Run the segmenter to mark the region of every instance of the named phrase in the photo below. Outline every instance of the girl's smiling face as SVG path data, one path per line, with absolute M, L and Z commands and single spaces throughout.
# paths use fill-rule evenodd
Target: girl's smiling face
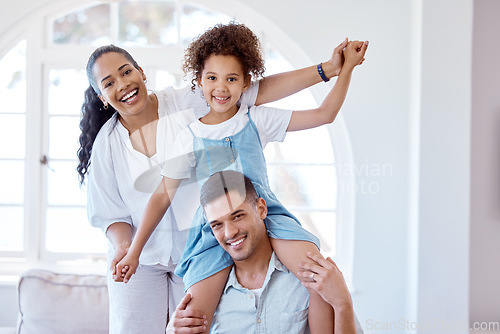
M 230 55 L 211 55 L 205 62 L 201 77 L 198 83 L 202 89 L 204 97 L 210 106 L 210 114 L 218 113 L 217 118 L 224 120 L 231 118 L 237 112 L 238 108 L 237 103 L 243 93 L 249 88 L 250 82 L 250 75 L 245 75 L 242 65 L 237 57 Z
M 99 57 L 95 63 L 93 70 L 94 77 L 100 90 L 100 97 L 103 103 L 108 103 L 119 112 L 121 116 L 134 115 L 140 113 L 144 108 L 147 102 L 148 93 L 144 81 L 146 78 L 141 68 L 138 69 L 120 53 L 110 52 Z

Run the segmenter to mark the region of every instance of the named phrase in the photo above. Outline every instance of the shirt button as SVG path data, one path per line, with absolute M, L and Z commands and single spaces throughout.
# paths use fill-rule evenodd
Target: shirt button
M 261 319 L 259 317 L 257 320 L 258 325 L 259 324 L 261 323 Z
M 254 295 L 250 294 L 247 296 L 251 299 L 254 297 L 252 296 Z
M 228 137 L 226 137 L 225 141 L 228 142 L 230 141 L 230 138 Z

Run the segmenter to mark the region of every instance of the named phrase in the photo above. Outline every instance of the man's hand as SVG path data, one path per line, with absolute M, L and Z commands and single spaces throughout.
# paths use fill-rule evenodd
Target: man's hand
M 317 264 L 307 263 L 303 263 L 299 264 L 300 271 L 299 275 L 306 278 L 310 278 L 312 281 L 302 283 L 306 288 L 310 288 L 314 290 L 328 303 L 336 310 L 338 309 L 347 307 L 352 309 L 352 300 L 343 276 L 341 272 L 333 260 L 330 258 L 325 259 L 319 255 L 311 253 L 307 253 L 308 258 L 314 261 Z
M 186 294 L 181 301 L 174 312 L 172 318 L 168 324 L 166 333 L 169 334 L 175 333 L 176 334 L 184 334 L 203 333 L 206 329 L 207 322 L 206 317 L 202 312 L 190 310 L 186 310 L 187 305 L 191 299 L 191 294 Z

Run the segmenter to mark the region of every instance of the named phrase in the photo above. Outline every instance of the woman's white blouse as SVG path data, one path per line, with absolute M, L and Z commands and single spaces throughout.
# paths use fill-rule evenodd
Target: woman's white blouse
M 87 210 L 89 220 L 92 226 L 100 228 L 105 232 L 110 225 L 117 222 L 124 222 L 132 225 L 134 233 L 140 223 L 146 206 L 150 197 L 161 181 L 160 171 L 170 148 L 177 134 L 189 124 L 207 113 L 209 109 L 199 90 L 192 91 L 189 87 L 181 89 L 170 88 L 154 92 L 158 99 L 158 108 L 159 118 L 157 127 L 156 154 L 150 158 L 133 149 L 128 131 L 114 116 L 102 127 L 95 140 L 91 155 L 87 189 L 88 197 Z M 168 265 L 170 258 L 177 264 L 184 249 L 193 212 L 199 203 L 197 183 L 182 184 L 175 196 L 173 203 L 149 239 L 140 257 L 140 263 L 147 265 L 161 264 Z M 255 104 L 258 92 L 258 84 L 256 81 L 240 99 L 241 103 L 251 105 Z

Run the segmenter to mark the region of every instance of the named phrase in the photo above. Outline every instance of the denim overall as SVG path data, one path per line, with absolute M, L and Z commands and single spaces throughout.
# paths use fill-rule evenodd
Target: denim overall
M 296 240 L 302 240 L 312 242 L 319 248 L 319 239 L 302 227 L 299 222 L 278 200 L 270 188 L 268 180 L 266 163 L 260 138 L 256 126 L 250 117 L 250 111 L 248 114 L 249 120 L 243 129 L 234 135 L 218 140 L 196 137 L 190 128 L 194 138 L 193 146 L 196 159 L 196 177 L 201 187 L 210 175 L 227 169 L 240 171 L 251 180 L 259 196 L 266 201 L 268 212 L 265 221 L 268 236 L 275 239 Z M 186 290 L 192 285 L 212 275 L 233 264 L 231 257 L 219 244 L 213 234 L 204 214 L 203 209 L 200 205 L 195 215 L 185 249 L 181 259 L 175 270 L 175 274 L 183 278 Z

